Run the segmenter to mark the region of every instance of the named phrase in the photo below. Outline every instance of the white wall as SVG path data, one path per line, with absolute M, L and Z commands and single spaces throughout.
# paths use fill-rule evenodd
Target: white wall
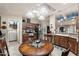
M 55 29 L 55 15 L 51 15 L 50 18 L 50 28 L 52 23 L 52 28 L 49 29 L 53 32 L 51 33 L 53 33 Z

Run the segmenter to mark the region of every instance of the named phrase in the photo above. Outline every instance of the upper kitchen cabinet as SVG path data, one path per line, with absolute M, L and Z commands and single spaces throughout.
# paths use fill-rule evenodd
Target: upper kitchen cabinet
M 77 17 L 76 18 L 76 30 L 78 34 L 78 57 L 79 55 L 79 16 Z
M 76 31 L 79 32 L 79 16 L 77 16 L 76 19 Z

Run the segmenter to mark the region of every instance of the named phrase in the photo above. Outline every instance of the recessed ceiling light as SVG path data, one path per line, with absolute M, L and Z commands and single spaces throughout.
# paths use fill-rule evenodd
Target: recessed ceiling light
M 39 19 L 40 20 L 44 20 L 46 18 L 44 16 L 40 16 Z
M 38 13 L 38 11 L 36 10 L 31 11 L 34 13 Z
M 26 15 L 27 18 L 33 18 L 34 16 L 35 15 L 31 12 L 28 12 Z

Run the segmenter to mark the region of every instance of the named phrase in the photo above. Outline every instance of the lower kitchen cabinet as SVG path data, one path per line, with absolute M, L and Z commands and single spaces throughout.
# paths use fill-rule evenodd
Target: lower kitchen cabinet
M 69 37 L 56 35 L 54 37 L 54 44 L 58 45 L 64 48 L 69 48 L 69 45 L 70 47 L 70 51 L 71 51 L 75 54 L 77 54 L 75 55 L 79 54 L 79 45 L 77 41 L 76 40 L 76 39 Z M 69 44 L 70 42 L 70 45 Z
M 62 38 L 60 40 L 60 45 L 65 48 L 68 48 L 68 39 L 70 38 L 66 37 L 63 37 L 62 35 Z
M 62 47 L 67 48 L 68 46 L 68 37 L 60 36 L 56 35 L 54 38 L 54 44 L 58 45 Z
M 59 45 L 60 45 L 60 39 L 59 41 L 60 37 L 56 35 L 54 37 L 54 44 Z
M 71 45 L 70 50 L 77 55 L 78 51 L 78 44 L 76 40 L 77 39 L 71 38 L 70 37 L 68 43 L 69 41 Z
M 78 43 L 78 57 L 79 55 L 79 41 Z

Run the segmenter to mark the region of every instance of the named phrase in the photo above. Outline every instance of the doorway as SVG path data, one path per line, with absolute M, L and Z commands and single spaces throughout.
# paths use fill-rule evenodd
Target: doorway
M 8 22 L 8 36 L 9 42 L 11 42 L 15 41 L 19 42 L 20 32 L 20 22 L 18 20 L 14 19 L 10 20 Z

